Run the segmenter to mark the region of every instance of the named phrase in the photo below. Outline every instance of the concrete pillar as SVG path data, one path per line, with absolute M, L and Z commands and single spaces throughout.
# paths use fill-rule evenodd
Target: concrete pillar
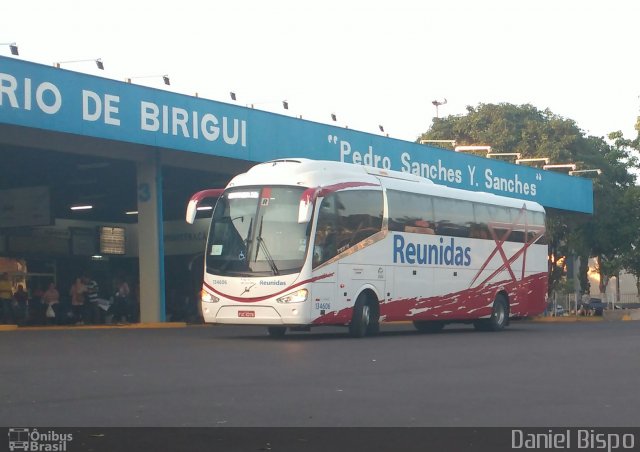
M 165 321 L 165 291 L 162 196 L 162 169 L 159 154 L 155 153 L 145 160 L 137 164 L 138 231 L 139 249 L 140 308 L 140 319 L 141 323 L 161 322 Z

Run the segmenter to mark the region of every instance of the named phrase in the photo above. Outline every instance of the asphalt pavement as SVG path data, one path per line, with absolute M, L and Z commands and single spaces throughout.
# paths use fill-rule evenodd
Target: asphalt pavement
M 0 426 L 41 425 L 64 427 L 117 426 L 320 427 L 397 426 L 638 426 L 640 418 L 640 392 L 636 387 L 640 370 L 640 322 L 588 321 L 568 323 L 514 322 L 505 332 L 481 333 L 468 326 L 449 326 L 439 334 L 418 334 L 410 324 L 385 325 L 377 338 L 351 339 L 344 328 L 329 327 L 288 334 L 282 339 L 268 338 L 263 327 L 208 326 L 140 327 L 33 329 L 24 328 L 0 333 L 0 351 L 3 360 L 0 371 Z

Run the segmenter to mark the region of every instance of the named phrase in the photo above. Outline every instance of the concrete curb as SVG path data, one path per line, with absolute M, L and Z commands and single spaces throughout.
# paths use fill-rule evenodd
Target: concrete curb
M 18 329 L 17 325 L 0 325 L 0 331 L 13 331 Z
M 610 322 L 621 321 L 636 321 L 640 320 L 640 310 L 634 309 L 635 310 L 615 311 L 604 311 L 603 316 L 577 316 L 545 317 L 536 317 L 529 319 L 530 321 L 544 323 L 560 323 L 583 322 L 587 323 L 592 322 L 599 322 L 606 321 Z
M 534 317 L 528 320 L 533 322 L 544 323 L 564 323 L 583 322 L 587 323 L 598 322 L 604 321 L 604 318 L 599 316 L 578 316 L 580 317 L 573 316 L 569 316 L 551 317 L 553 316 L 546 317 Z
M 640 309 L 627 309 L 623 310 L 604 311 L 604 316 L 606 320 L 615 321 L 625 321 L 640 320 Z

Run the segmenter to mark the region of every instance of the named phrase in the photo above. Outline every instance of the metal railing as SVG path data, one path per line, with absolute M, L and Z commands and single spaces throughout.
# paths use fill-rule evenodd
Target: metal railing
M 640 303 L 640 294 L 632 293 L 621 293 L 620 296 L 620 300 L 615 302 L 617 303 L 615 304 L 622 304 L 620 305 L 629 304 L 635 304 Z
M 597 296 L 591 296 L 587 299 L 580 297 L 576 297 L 575 293 L 566 293 L 554 292 L 549 299 L 549 306 L 547 310 L 547 315 L 567 316 L 568 315 L 580 315 L 582 303 L 589 303 L 589 300 L 595 299 L 606 304 L 606 309 L 631 308 L 640 308 L 640 294 L 634 293 L 624 293 L 620 294 L 620 299 L 616 301 L 616 294 L 606 294 L 604 300 Z

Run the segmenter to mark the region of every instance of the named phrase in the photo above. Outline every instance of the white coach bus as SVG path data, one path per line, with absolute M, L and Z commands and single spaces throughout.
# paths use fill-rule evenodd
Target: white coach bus
M 536 315 L 544 311 L 547 288 L 547 247 L 544 240 L 545 210 L 534 202 L 445 187 L 411 174 L 337 162 L 302 159 L 282 159 L 259 164 L 232 179 L 225 189 L 205 190 L 192 195 L 187 211 L 187 222 L 194 222 L 198 205 L 207 198 L 216 198 L 205 253 L 205 272 L 200 300 L 205 323 L 266 325 L 271 336 L 283 336 L 287 329 L 305 330 L 318 325 L 346 325 L 354 338 L 377 333 L 381 321 L 411 321 L 419 331 L 437 331 L 449 322 L 473 323 L 478 330 L 502 330 L 511 319 Z

